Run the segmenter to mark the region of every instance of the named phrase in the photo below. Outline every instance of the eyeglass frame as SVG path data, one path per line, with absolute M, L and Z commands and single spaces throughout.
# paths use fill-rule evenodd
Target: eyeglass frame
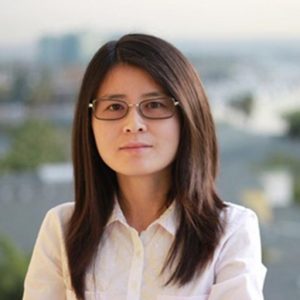
M 124 118 L 128 115 L 130 108 L 135 107 L 137 107 L 137 111 L 139 115 L 146 119 L 157 120 L 168 119 L 173 117 L 176 111 L 175 108 L 181 103 L 175 99 L 175 98 L 167 96 L 163 96 L 163 97 L 152 98 L 141 100 L 140 102 L 136 103 L 129 103 L 123 100 L 119 99 L 101 98 L 97 98 L 91 101 L 87 107 L 92 108 L 93 114 L 96 119 L 104 121 L 112 121 L 119 120 Z M 140 107 L 141 104 L 147 101 L 156 100 L 161 98 L 168 99 L 172 100 L 174 106 L 174 110 L 173 114 L 167 117 L 154 118 L 150 117 L 144 115 Z M 123 116 L 119 118 L 109 119 L 100 118 L 96 116 L 95 112 L 94 105 L 97 101 L 102 101 L 100 100 L 111 101 L 115 101 L 120 102 L 125 104 L 127 108 L 126 112 Z

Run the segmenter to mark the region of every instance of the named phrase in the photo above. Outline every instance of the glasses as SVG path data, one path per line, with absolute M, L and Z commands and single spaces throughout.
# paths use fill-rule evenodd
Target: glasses
M 180 103 L 173 98 L 164 96 L 151 99 L 147 99 L 142 101 L 138 103 L 127 103 L 126 101 L 120 100 L 100 98 L 96 99 L 89 103 L 89 107 L 92 108 L 95 117 L 100 120 L 116 120 L 124 118 L 128 113 L 130 108 L 136 107 L 139 114 L 143 117 L 149 119 L 165 119 L 170 118 L 174 115 L 176 110 L 176 106 Z

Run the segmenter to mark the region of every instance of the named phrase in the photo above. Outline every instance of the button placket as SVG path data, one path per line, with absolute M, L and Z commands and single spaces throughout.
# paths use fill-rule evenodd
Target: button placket
M 130 300 L 136 300 L 140 299 L 141 287 L 143 275 L 144 261 L 144 250 L 142 242 L 136 230 L 132 228 L 131 230 L 130 228 L 132 243 L 133 241 L 133 254 L 131 268 L 129 276 L 128 289 L 127 299 Z

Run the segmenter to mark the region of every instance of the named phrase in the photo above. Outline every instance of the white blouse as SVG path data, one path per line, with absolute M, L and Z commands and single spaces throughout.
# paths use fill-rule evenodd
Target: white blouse
M 184 300 L 263 300 L 262 288 L 267 270 L 261 261 L 261 244 L 257 217 L 253 211 L 238 205 L 226 202 L 228 206 L 222 214 L 222 218 L 226 217 L 228 224 L 224 235 L 215 251 L 213 259 L 204 272 L 182 287 L 174 285 L 163 286 L 173 270 L 167 269 L 161 275 L 160 272 L 175 236 L 178 220 L 175 202 L 155 221 L 144 231 L 139 234 L 136 230 L 128 225 L 120 207 L 117 202 L 107 225 L 93 266 L 88 269 L 86 276 L 85 300 Z M 70 202 L 57 206 L 48 212 L 43 222 L 38 235 L 25 281 L 23 300 L 72 300 L 76 299 L 71 287 L 64 241 L 65 228 L 74 208 L 74 203 Z

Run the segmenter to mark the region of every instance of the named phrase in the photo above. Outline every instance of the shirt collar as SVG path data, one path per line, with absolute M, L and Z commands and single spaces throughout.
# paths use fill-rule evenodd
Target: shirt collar
M 178 211 L 176 202 L 174 200 L 171 205 L 168 208 L 157 220 L 152 223 L 153 225 L 156 223 L 160 225 L 161 226 L 172 235 L 175 236 L 177 229 L 179 221 Z
M 122 223 L 127 224 L 126 218 L 125 217 L 121 209 L 118 201 L 116 197 L 113 211 L 106 225 L 107 226 L 108 226 L 113 223 L 117 221 L 118 221 Z
M 162 215 L 151 224 L 147 227 L 149 228 L 155 225 L 156 224 L 158 224 L 162 227 L 172 235 L 175 236 L 179 222 L 179 219 L 177 206 L 176 201 L 173 201 L 172 203 Z M 121 209 L 118 201 L 116 197 L 114 208 L 112 213 L 108 221 L 106 226 L 108 226 L 113 223 L 118 221 L 128 226 L 128 224 L 124 215 Z

